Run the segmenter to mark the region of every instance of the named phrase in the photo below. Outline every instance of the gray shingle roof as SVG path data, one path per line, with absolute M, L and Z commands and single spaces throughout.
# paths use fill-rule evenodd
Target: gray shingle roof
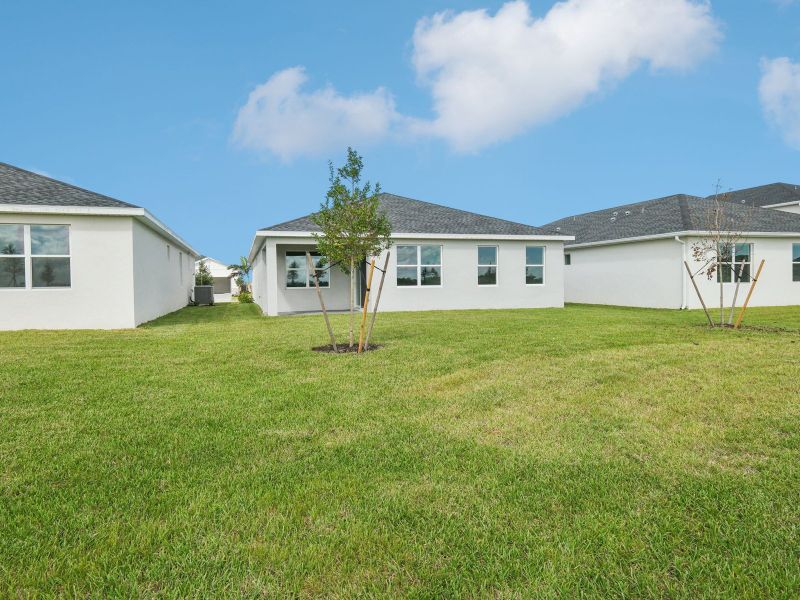
M 766 185 L 728 192 L 724 194 L 724 198 L 737 203 L 760 207 L 764 206 L 794 202 L 796 203 L 800 202 L 800 186 L 784 183 L 775 183 Z
M 141 208 L 134 205 L 63 182 L 0 162 L 0 204 L 72 207 L 98 207 Z
M 549 233 L 540 228 L 500 219 L 440 205 L 390 194 L 384 192 L 380 197 L 380 204 L 391 224 L 392 231 L 398 233 L 488 235 L 545 235 Z M 303 217 L 262 229 L 261 231 L 320 231 L 311 219 L 311 214 Z
M 703 231 L 709 228 L 705 226 L 707 213 L 713 205 L 713 199 L 680 194 L 662 198 L 625 205 L 563 218 L 543 226 L 546 230 L 564 235 L 574 235 L 576 239 L 566 245 L 616 240 L 689 231 Z M 732 216 L 740 218 L 748 230 L 754 232 L 781 232 L 800 233 L 800 215 L 769 209 L 733 204 L 731 208 Z

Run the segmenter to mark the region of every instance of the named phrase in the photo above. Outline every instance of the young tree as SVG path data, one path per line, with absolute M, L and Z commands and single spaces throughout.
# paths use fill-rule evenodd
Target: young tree
M 314 234 L 319 252 L 332 264 L 338 264 L 341 270 L 350 276 L 350 295 L 349 348 L 354 346 L 355 293 L 357 268 L 366 257 L 378 255 L 390 246 L 391 227 L 388 219 L 381 209 L 379 199 L 381 188 L 378 182 L 374 186 L 369 182 L 360 185 L 364 159 L 354 150 L 348 147 L 346 165 L 337 169 L 329 161 L 329 189 L 319 211 L 311 217 L 314 222 L 322 231 Z
M 724 294 L 724 284 L 733 281 L 736 285 L 730 309 L 731 319 L 734 311 L 740 283 L 749 281 L 751 276 L 750 270 L 751 260 L 746 265 L 741 261 L 737 261 L 737 255 L 740 249 L 747 252 L 750 260 L 750 246 L 742 243 L 744 236 L 752 220 L 753 206 L 733 203 L 729 193 L 720 193 L 720 186 L 718 182 L 716 192 L 708 204 L 703 220 L 706 237 L 692 244 L 692 254 L 695 261 L 703 265 L 696 273 L 704 273 L 709 281 L 716 276 L 719 287 L 719 327 L 724 326 L 725 301 Z
M 204 258 L 200 260 L 197 271 L 195 275 L 195 285 L 213 285 L 213 279 L 210 270 Z
M 233 273 L 240 291 L 241 292 L 249 292 L 249 277 L 252 270 L 252 265 L 246 257 L 242 256 L 238 264 L 232 264 L 228 267 Z

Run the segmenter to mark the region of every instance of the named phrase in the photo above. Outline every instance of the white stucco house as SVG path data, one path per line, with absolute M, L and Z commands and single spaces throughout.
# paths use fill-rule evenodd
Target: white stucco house
M 187 305 L 192 291 L 196 251 L 169 228 L 143 208 L 0 162 L 0 330 L 37 329 L 100 329 L 131 328 Z
M 393 243 L 380 305 L 381 311 L 562 307 L 564 303 L 564 243 L 573 239 L 570 235 L 548 232 L 535 227 L 390 194 L 381 194 L 380 203 L 391 224 Z M 256 233 L 249 256 L 253 264 L 252 283 L 254 298 L 267 316 L 320 310 L 315 288 L 306 266 L 305 251 L 311 251 L 316 261 L 320 259 L 312 233 L 319 229 L 308 216 L 262 229 Z M 336 267 L 321 275 L 325 303 L 330 310 L 345 310 L 349 305 L 349 278 Z M 363 298 L 364 279 L 363 268 L 358 299 Z M 380 268 L 384 263 L 385 253 L 376 260 Z
M 703 266 L 692 258 L 692 244 L 708 237 L 707 214 L 713 199 L 684 195 L 676 195 L 567 217 L 543 226 L 544 230 L 576 237 L 565 246 L 565 298 L 567 302 L 660 308 L 701 308 L 700 304 L 684 265 L 685 259 L 694 273 Z M 736 283 L 733 274 L 741 270 L 748 285 L 761 260 L 765 259 L 765 266 L 750 303 L 755 306 L 800 305 L 800 214 L 794 214 L 793 207 L 800 207 L 800 193 L 795 187 L 783 183 L 732 192 L 728 197 L 731 213 L 748 227 L 719 276 L 723 278 L 726 304 L 732 299 Z M 718 305 L 719 285 L 716 276 L 711 280 L 700 274 L 695 279 L 706 302 L 712 306 Z M 740 306 L 746 292 L 741 292 L 737 302 Z
M 238 285 L 236 284 L 234 272 L 225 264 L 211 257 L 203 256 L 195 262 L 195 273 L 199 269 L 201 262 L 205 262 L 213 278 L 213 288 L 214 302 L 217 303 L 231 302 L 233 297 L 239 293 Z

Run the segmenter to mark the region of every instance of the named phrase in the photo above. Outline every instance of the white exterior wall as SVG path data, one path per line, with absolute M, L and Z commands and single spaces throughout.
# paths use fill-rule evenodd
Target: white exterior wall
M 69 225 L 71 288 L 17 289 L 0 288 L 0 330 L 35 329 L 100 329 L 129 328 L 135 326 L 134 307 L 132 240 L 132 217 L 60 215 L 35 215 L 19 213 L 0 213 L 0 223 Z
M 188 305 L 194 284 L 195 256 L 160 235 L 138 221 L 133 221 L 132 229 L 134 288 L 134 325 L 138 325 L 179 309 Z
M 761 260 L 765 259 L 765 265 L 760 278 L 756 285 L 749 306 L 777 306 L 800 305 L 800 282 L 793 282 L 792 255 L 792 245 L 800 242 L 800 236 L 793 238 L 751 238 L 742 240 L 742 243 L 752 243 L 752 272 L 754 276 Z M 705 276 L 701 275 L 695 278 L 708 307 L 719 307 L 719 285 L 714 277 L 710 282 Z M 723 284 L 724 302 L 729 307 L 735 291 L 735 283 Z M 702 308 L 693 287 L 688 290 L 688 308 Z M 737 306 L 743 305 L 750 283 L 742 283 L 737 300 Z M 689 256 L 691 252 L 691 244 L 701 238 L 688 238 Z M 695 265 L 693 271 L 698 269 L 702 265 L 690 262 Z
M 442 286 L 398 287 L 396 281 L 396 252 L 393 248 L 380 303 L 380 311 L 516 308 L 562 307 L 564 302 L 564 287 L 563 242 L 524 240 L 404 239 L 394 241 L 395 245 L 437 244 L 442 246 Z M 314 249 L 308 238 L 291 238 L 267 237 L 254 259 L 253 280 L 254 298 L 265 314 L 274 315 L 290 312 L 320 310 L 315 288 L 287 289 L 285 285 L 285 250 L 290 249 Z M 498 245 L 498 284 L 494 286 L 479 286 L 477 282 L 477 249 L 479 245 Z M 333 268 L 330 288 L 323 290 L 326 307 L 332 310 L 345 310 L 349 305 L 349 278 L 337 269 Z M 525 249 L 526 245 L 545 246 L 545 285 L 525 285 Z M 373 290 L 377 290 L 380 273 L 376 269 Z M 383 267 L 384 257 L 380 256 L 375 263 Z
M 565 302 L 679 309 L 683 304 L 682 274 L 683 247 L 671 237 L 667 239 L 578 248 L 566 248 L 565 252 L 571 255 L 571 265 L 565 267 Z
M 385 311 L 526 308 L 564 307 L 564 273 L 563 242 L 503 240 L 467 240 L 455 239 L 435 240 L 427 239 L 407 240 L 394 240 L 379 309 Z M 442 286 L 398 287 L 396 280 L 396 245 L 425 245 L 434 244 L 442 246 Z M 478 245 L 493 245 L 498 247 L 497 286 L 478 286 Z M 525 285 L 525 249 L 527 245 L 545 247 L 544 285 Z M 375 263 L 383 268 L 384 258 L 383 254 Z M 375 277 L 380 276 L 380 272 L 376 270 Z

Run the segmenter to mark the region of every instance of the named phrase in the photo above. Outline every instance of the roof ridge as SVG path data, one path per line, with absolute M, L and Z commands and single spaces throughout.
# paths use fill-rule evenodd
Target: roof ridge
M 88 194 L 126 205 L 131 208 L 142 208 L 141 206 L 135 205 L 104 194 L 99 193 L 46 175 L 32 171 L 7 163 L 0 161 L 0 166 L 7 167 L 13 170 L 17 171 L 40 178 L 57 183 Z

